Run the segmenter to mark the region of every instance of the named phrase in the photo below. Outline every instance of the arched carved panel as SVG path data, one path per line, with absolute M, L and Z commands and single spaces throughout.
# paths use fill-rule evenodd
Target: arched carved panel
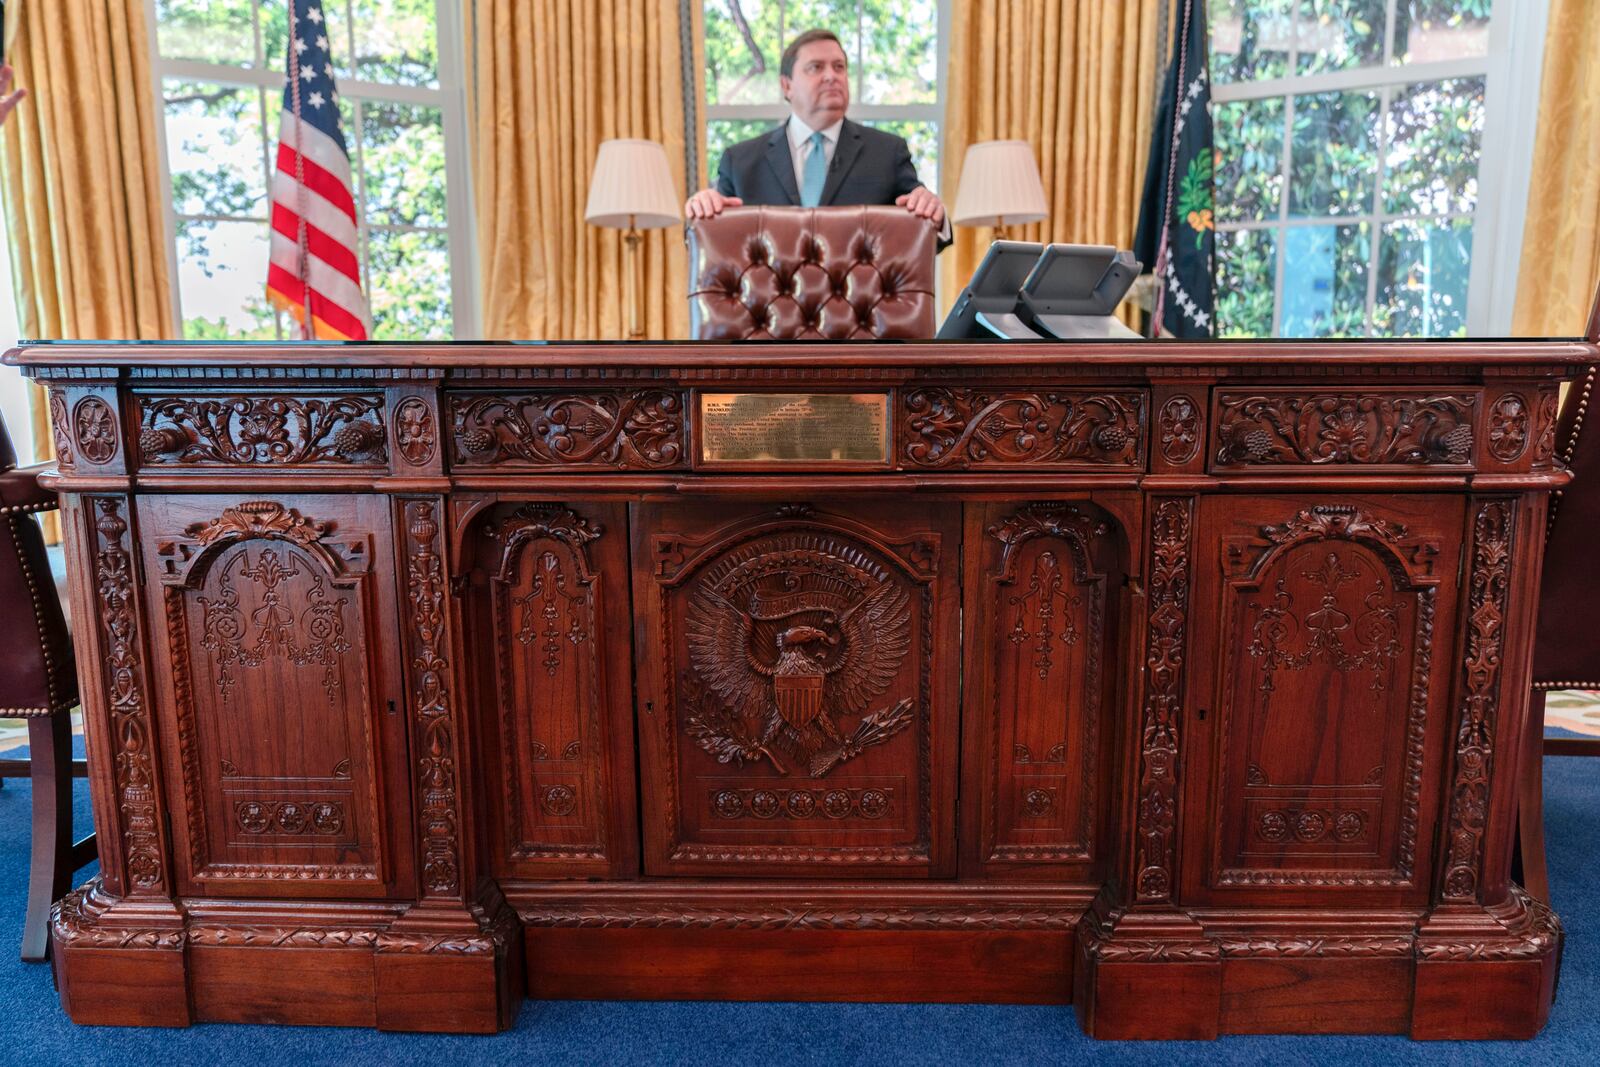
M 654 691 L 642 719 L 648 860 L 656 873 L 761 869 L 768 872 L 875 868 L 914 876 L 951 862 L 952 812 L 938 768 L 953 771 L 954 743 L 950 673 L 956 664 L 954 592 L 941 561 L 943 546 L 960 542 L 954 522 L 926 505 L 852 509 L 851 521 L 817 512 L 802 504 L 751 514 L 745 508 L 660 509 L 649 528 L 668 531 L 652 538 L 650 678 Z
M 507 843 L 513 860 L 543 856 L 588 859 L 604 858 L 605 827 L 600 760 L 603 665 L 595 656 L 603 646 L 598 632 L 600 583 L 589 562 L 588 546 L 608 531 L 563 506 L 524 505 L 482 527 L 496 565 L 491 579 L 495 667 L 499 696 L 501 744 L 515 770 L 505 777 Z
M 1282 522 L 1261 524 L 1257 535 L 1223 542 L 1216 765 L 1218 809 L 1210 834 L 1209 880 L 1213 886 L 1414 887 L 1428 880 L 1422 864 L 1422 803 L 1430 704 L 1438 701 L 1434 652 L 1442 530 L 1415 533 L 1405 525 L 1354 504 L 1304 508 Z
M 1101 724 L 1111 661 L 1108 591 L 1120 586 L 1112 523 L 1093 505 L 1043 501 L 1018 507 L 998 505 L 976 509 L 977 526 L 968 530 L 973 576 L 966 595 L 972 681 L 965 697 L 968 753 L 979 775 L 968 774 L 974 804 L 983 806 L 978 858 L 983 865 L 1018 864 L 1023 871 L 1036 871 L 1039 864 L 1084 862 L 1094 858 L 1101 762 Z
M 167 511 L 152 516 L 152 525 L 174 525 L 154 539 L 165 621 L 167 659 L 184 793 L 187 877 L 222 895 L 243 891 L 241 884 L 266 881 L 381 895 L 395 868 L 385 836 L 380 767 L 384 760 L 378 713 L 383 704 L 368 663 L 374 593 L 368 586 L 375 541 L 371 529 L 341 513 L 337 519 L 317 518 L 281 501 L 254 501 L 225 505 L 194 522 Z

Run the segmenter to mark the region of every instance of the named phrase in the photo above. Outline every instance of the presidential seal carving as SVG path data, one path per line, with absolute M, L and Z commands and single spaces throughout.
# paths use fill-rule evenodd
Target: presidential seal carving
M 693 591 L 685 621 L 690 662 L 686 730 L 699 746 L 723 764 L 768 763 L 779 775 L 804 774 L 816 779 L 907 728 L 915 718 L 912 699 L 880 702 L 909 654 L 911 639 L 911 598 L 880 565 L 842 540 L 821 534 L 784 536 L 755 553 L 736 552 L 709 570 Z M 842 720 L 860 714 L 852 731 Z

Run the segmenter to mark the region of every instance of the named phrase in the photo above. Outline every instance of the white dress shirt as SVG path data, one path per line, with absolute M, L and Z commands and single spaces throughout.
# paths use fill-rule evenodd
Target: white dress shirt
M 787 123 L 787 133 L 797 188 L 803 191 L 805 162 L 815 147 L 810 140 L 816 132 L 822 132 L 824 139 L 825 174 L 834 157 L 843 123 L 843 118 L 820 131 L 816 131 L 792 114 Z
M 843 123 L 843 118 L 819 131 L 815 131 L 796 116 L 791 113 L 786 125 L 786 131 L 795 177 L 797 190 L 803 190 L 805 162 L 815 147 L 810 140 L 815 133 L 820 132 L 824 137 L 823 147 L 826 171 L 831 165 L 835 155 Z M 940 240 L 949 241 L 952 237 L 951 224 L 948 215 L 942 220 L 938 236 Z

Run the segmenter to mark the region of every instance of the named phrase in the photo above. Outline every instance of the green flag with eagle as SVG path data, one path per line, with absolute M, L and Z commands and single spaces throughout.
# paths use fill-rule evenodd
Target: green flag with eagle
M 1214 149 L 1210 102 L 1206 11 L 1204 0 L 1178 0 L 1174 10 L 1179 23 L 1158 109 L 1141 206 L 1140 220 L 1133 250 L 1139 261 L 1150 265 L 1159 286 L 1151 332 L 1157 323 L 1178 338 L 1212 337 L 1214 327 L 1213 263 L 1215 247 L 1213 175 Z

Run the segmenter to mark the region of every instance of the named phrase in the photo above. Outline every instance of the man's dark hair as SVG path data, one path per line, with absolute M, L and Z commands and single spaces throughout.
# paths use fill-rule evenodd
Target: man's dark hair
M 798 52 L 805 45 L 819 41 L 832 41 L 843 50 L 842 41 L 832 32 L 825 29 L 811 29 L 800 34 L 792 40 L 782 53 L 780 64 L 780 74 L 785 77 L 791 77 Z

